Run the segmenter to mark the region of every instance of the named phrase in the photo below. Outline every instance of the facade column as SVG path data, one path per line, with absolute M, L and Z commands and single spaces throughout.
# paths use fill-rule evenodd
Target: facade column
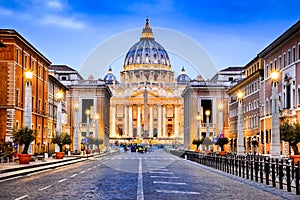
M 163 119 L 162 117 L 163 123 L 163 137 L 166 137 L 166 105 L 163 105 L 163 117 L 162 115 Z
M 129 134 L 128 132 L 129 137 L 133 137 L 133 127 L 132 124 L 133 126 L 132 113 L 132 105 L 129 105 Z
M 125 116 L 124 123 L 124 136 L 128 136 L 128 105 L 124 105 L 125 107 L 124 112 Z
M 162 129 L 161 125 L 162 121 L 162 109 L 161 105 L 158 105 L 158 117 L 157 121 L 158 125 L 158 130 L 157 137 L 161 137 L 162 135 Z
M 112 105 L 112 112 L 111 110 L 112 114 L 111 117 L 112 115 L 111 126 L 111 136 L 114 137 L 116 136 L 115 131 L 115 125 L 116 121 L 115 123 L 116 113 L 116 105 Z
M 272 77 L 275 75 L 271 74 L 272 80 L 272 109 L 271 128 L 271 142 L 270 153 L 272 158 L 281 158 L 280 147 L 280 137 L 279 118 L 278 98 L 278 72 L 271 72 L 273 73 L 277 73 L 276 78 Z
M 178 105 L 173 105 L 175 106 L 174 117 L 174 136 L 177 137 L 179 136 L 179 120 L 178 109 Z
M 243 119 L 242 102 L 242 98 L 239 98 L 238 101 L 238 112 L 237 129 L 237 154 L 240 155 L 244 155 L 244 142 L 243 125 Z
M 138 105 L 138 109 L 137 116 L 138 114 L 137 119 L 137 137 L 140 138 L 141 136 L 141 107 L 142 106 Z
M 149 107 L 149 113 L 150 117 L 149 122 L 149 137 L 152 138 L 153 136 L 153 106 L 151 105 L 149 105 L 150 109 Z

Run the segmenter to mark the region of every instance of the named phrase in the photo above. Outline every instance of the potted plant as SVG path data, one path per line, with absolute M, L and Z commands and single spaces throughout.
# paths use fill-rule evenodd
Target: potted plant
M 24 147 L 21 154 L 19 154 L 19 163 L 22 164 L 29 164 L 30 160 L 32 155 L 28 154 L 28 150 L 31 143 L 32 142 L 35 140 L 36 132 L 28 127 L 23 127 L 21 128 L 13 131 L 13 137 L 14 143 L 15 143 L 21 146 L 24 145 Z
M 290 155 L 291 156 L 289 157 L 294 159 L 294 163 L 300 162 L 300 158 L 298 146 L 297 145 L 300 141 L 300 126 L 299 122 L 292 124 L 291 125 L 288 121 L 284 121 L 280 126 L 280 139 L 284 141 L 289 143 L 289 146 L 293 149 L 294 153 L 294 155 Z M 289 154 L 290 154 L 290 148 L 289 150 Z
M 192 142 L 193 145 L 196 145 L 196 152 L 197 152 L 201 151 L 199 150 L 199 146 L 203 143 L 203 139 L 194 139 Z
M 63 148 L 63 146 L 67 144 L 70 145 L 72 142 L 71 136 L 66 133 L 61 133 L 63 134 L 55 134 L 57 135 L 53 138 L 52 143 L 57 144 L 59 147 L 60 151 L 58 152 L 56 152 L 56 159 L 63 159 L 64 155 Z
M 216 143 L 218 145 L 221 147 L 221 150 L 220 154 L 221 156 L 225 156 L 226 152 L 224 150 L 224 145 L 228 144 L 229 142 L 228 138 L 224 137 L 222 138 L 220 137 Z

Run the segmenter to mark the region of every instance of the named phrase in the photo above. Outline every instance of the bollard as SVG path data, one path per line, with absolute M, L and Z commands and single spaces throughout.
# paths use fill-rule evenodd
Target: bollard
M 185 160 L 187 160 L 187 155 L 184 155 Z

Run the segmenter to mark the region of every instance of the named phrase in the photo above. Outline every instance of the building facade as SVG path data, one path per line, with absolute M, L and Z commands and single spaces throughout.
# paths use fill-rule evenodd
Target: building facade
M 87 149 L 87 138 L 101 139 L 105 148 L 109 146 L 110 114 L 110 99 L 112 94 L 106 83 L 102 80 L 95 80 L 91 78 L 85 81 L 76 70 L 64 65 L 50 65 L 50 73 L 60 81 L 67 89 L 65 97 L 66 110 L 67 116 L 64 131 L 71 135 L 73 142 L 70 148 L 75 151 L 80 151 L 83 144 Z
M 263 79 L 261 83 L 260 98 L 260 104 L 262 108 L 260 115 L 261 124 L 260 128 L 263 133 L 265 143 L 270 143 L 272 138 L 271 128 L 272 124 L 272 104 L 274 104 L 271 97 L 272 93 L 272 81 L 270 76 L 272 71 L 278 71 L 280 75 L 278 79 L 278 90 L 279 102 L 275 103 L 279 105 L 279 118 L 282 123 L 285 119 L 291 123 L 300 122 L 300 20 L 291 27 L 258 54 L 263 60 L 265 66 Z M 287 143 L 281 141 L 281 155 L 289 155 L 289 148 Z M 266 146 L 263 152 L 269 153 L 271 147 Z M 299 150 L 299 143 L 298 148 Z
M 30 153 L 37 153 L 44 152 L 47 144 L 46 141 L 48 133 L 47 121 L 48 115 L 48 67 L 52 63 L 31 44 L 17 32 L 11 29 L 0 29 L 0 39 L 5 46 L 6 47 L 0 48 L 0 68 L 1 66 L 0 78 L 2 87 L 0 89 L 0 144 L 3 144 L 7 142 L 12 142 L 12 132 L 14 128 L 17 129 L 30 124 L 33 129 L 37 132 L 36 138 L 30 149 Z M 26 119 L 25 107 L 26 101 L 25 102 L 26 93 L 25 91 L 28 87 L 29 89 L 31 99 L 27 99 L 27 105 L 30 105 L 31 112 L 29 114 Z M 32 77 L 30 80 L 25 78 L 25 72 L 30 71 L 32 72 Z M 23 121 L 29 120 L 28 124 Z
M 186 87 L 182 94 L 184 101 L 184 148 L 196 150 L 196 145 L 191 144 L 194 139 L 199 140 L 208 137 L 212 144 L 216 142 L 217 138 L 222 137 L 229 137 L 228 126 L 228 96 L 226 92 L 230 87 L 236 83 L 236 80 L 241 80 L 243 75 L 241 67 L 229 67 L 220 71 L 210 80 L 193 80 L 188 87 Z M 200 150 L 208 150 L 219 151 L 215 145 L 210 145 L 210 149 L 206 149 L 205 145 L 201 145 Z M 228 151 L 229 149 L 226 144 L 225 150 Z
M 110 137 L 112 143 L 119 142 L 127 143 L 127 142 L 168 144 L 183 143 L 183 100 L 181 93 L 189 82 L 190 78 L 185 73 L 184 67 L 181 74 L 175 79 L 168 54 L 164 49 L 162 45 L 155 41 L 152 30 L 147 19 L 146 24 L 142 32 L 142 38 L 130 48 L 125 58 L 124 62 L 123 69 L 120 73 L 120 80 L 117 81 L 111 69 L 104 79 L 109 85 L 112 92 L 110 119 Z
M 264 144 L 264 141 L 260 131 L 260 93 L 261 81 L 263 74 L 263 67 L 264 69 L 263 60 L 258 56 L 250 61 L 243 69 L 245 75 L 244 76 L 243 80 L 242 80 L 234 86 L 228 90 L 229 102 L 228 106 L 229 112 L 229 131 L 230 149 L 233 153 L 237 151 L 238 125 L 238 102 L 237 93 L 242 92 L 243 96 L 241 101 L 242 105 L 242 111 L 241 109 L 242 117 L 243 143 L 244 149 L 244 153 L 253 153 L 254 151 L 253 141 L 256 141 L 261 144 Z M 259 150 L 261 153 L 263 149 L 260 148 Z M 258 147 L 262 147 L 261 145 Z

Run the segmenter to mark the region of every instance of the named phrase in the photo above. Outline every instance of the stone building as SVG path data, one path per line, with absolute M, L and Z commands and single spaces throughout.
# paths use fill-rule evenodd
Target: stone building
M 12 29 L 0 29 L 0 40 L 5 47 L 0 48 L 0 65 L 1 69 L 0 74 L 0 83 L 2 87 L 0 89 L 0 144 L 12 141 L 12 132 L 15 127 L 17 129 L 25 125 L 25 120 L 27 120 L 31 127 L 37 131 L 37 136 L 30 151 L 32 153 L 36 153 L 43 152 L 45 148 L 45 143 L 48 132 L 47 124 L 48 104 L 48 68 L 51 63 L 46 57 L 16 31 Z M 25 91 L 27 84 L 29 89 L 31 98 L 27 102 L 32 112 L 27 116 L 25 112 L 25 101 L 26 93 Z M 32 78 L 26 80 L 25 75 L 27 71 L 32 71 Z
M 229 89 L 227 93 L 229 97 L 228 107 L 229 111 L 229 129 L 230 151 L 235 152 L 237 151 L 238 123 L 238 104 L 237 93 L 241 91 L 243 95 L 242 104 L 242 115 L 243 139 L 244 143 L 243 144 L 245 153 L 251 153 L 255 150 L 251 142 L 255 140 L 259 143 L 263 143 L 263 138 L 260 132 L 260 115 L 259 117 L 260 109 L 260 89 L 261 79 L 263 75 L 263 71 L 264 65 L 263 60 L 257 56 L 246 65 L 243 69 L 245 75 L 243 79 L 234 86 Z M 261 145 L 260 146 L 259 153 L 261 153 L 263 149 Z
M 103 140 L 103 145 L 108 148 L 109 142 L 109 134 L 110 126 L 109 122 L 110 116 L 110 99 L 112 94 L 106 83 L 102 80 L 94 80 L 91 76 L 89 80 L 84 80 L 76 70 L 64 65 L 50 65 L 50 73 L 62 83 L 67 89 L 65 97 L 66 109 L 67 116 L 64 131 L 72 135 L 73 144 L 71 146 L 71 150 L 81 150 L 81 143 L 86 146 L 86 138 L 98 138 Z
M 184 148 L 189 149 L 196 149 L 196 145 L 192 145 L 192 141 L 195 139 L 201 139 L 208 137 L 211 142 L 216 142 L 217 138 L 222 137 L 229 137 L 228 128 L 228 96 L 226 92 L 232 85 L 236 84 L 236 80 L 242 79 L 242 67 L 229 67 L 218 72 L 211 80 L 193 80 L 188 87 L 186 87 L 182 94 L 184 101 Z M 214 145 L 209 147 L 215 151 L 219 150 Z M 205 150 L 204 145 L 200 150 Z M 228 151 L 228 147 L 224 148 Z
M 272 71 L 276 70 L 280 73 L 278 80 L 278 88 L 279 102 L 277 102 L 279 109 L 279 117 L 281 122 L 287 120 L 291 123 L 300 122 L 300 49 L 300 21 L 298 21 L 257 55 L 262 58 L 264 63 L 264 74 L 262 82 L 261 80 L 260 99 L 260 104 L 262 108 L 260 114 L 261 125 L 260 128 L 263 133 L 265 143 L 271 143 L 272 137 L 271 129 L 272 113 L 272 104 L 274 104 L 271 99 L 272 91 L 271 81 L 270 75 Z M 281 142 L 281 155 L 288 155 L 289 151 L 288 143 Z M 266 145 L 264 152 L 269 154 L 270 147 Z
M 110 70 L 108 75 L 103 78 L 108 83 L 113 95 L 111 99 L 110 125 L 110 136 L 111 142 L 140 142 L 166 144 L 182 143 L 183 139 L 183 100 L 181 93 L 189 82 L 190 78 L 185 73 L 184 68 L 176 80 L 174 76 L 174 72 L 171 67 L 171 63 L 167 51 L 154 39 L 152 30 L 147 19 L 146 24 L 142 32 L 142 38 L 130 48 L 125 58 L 124 62 L 123 69 L 120 73 L 120 79 L 118 82 Z

